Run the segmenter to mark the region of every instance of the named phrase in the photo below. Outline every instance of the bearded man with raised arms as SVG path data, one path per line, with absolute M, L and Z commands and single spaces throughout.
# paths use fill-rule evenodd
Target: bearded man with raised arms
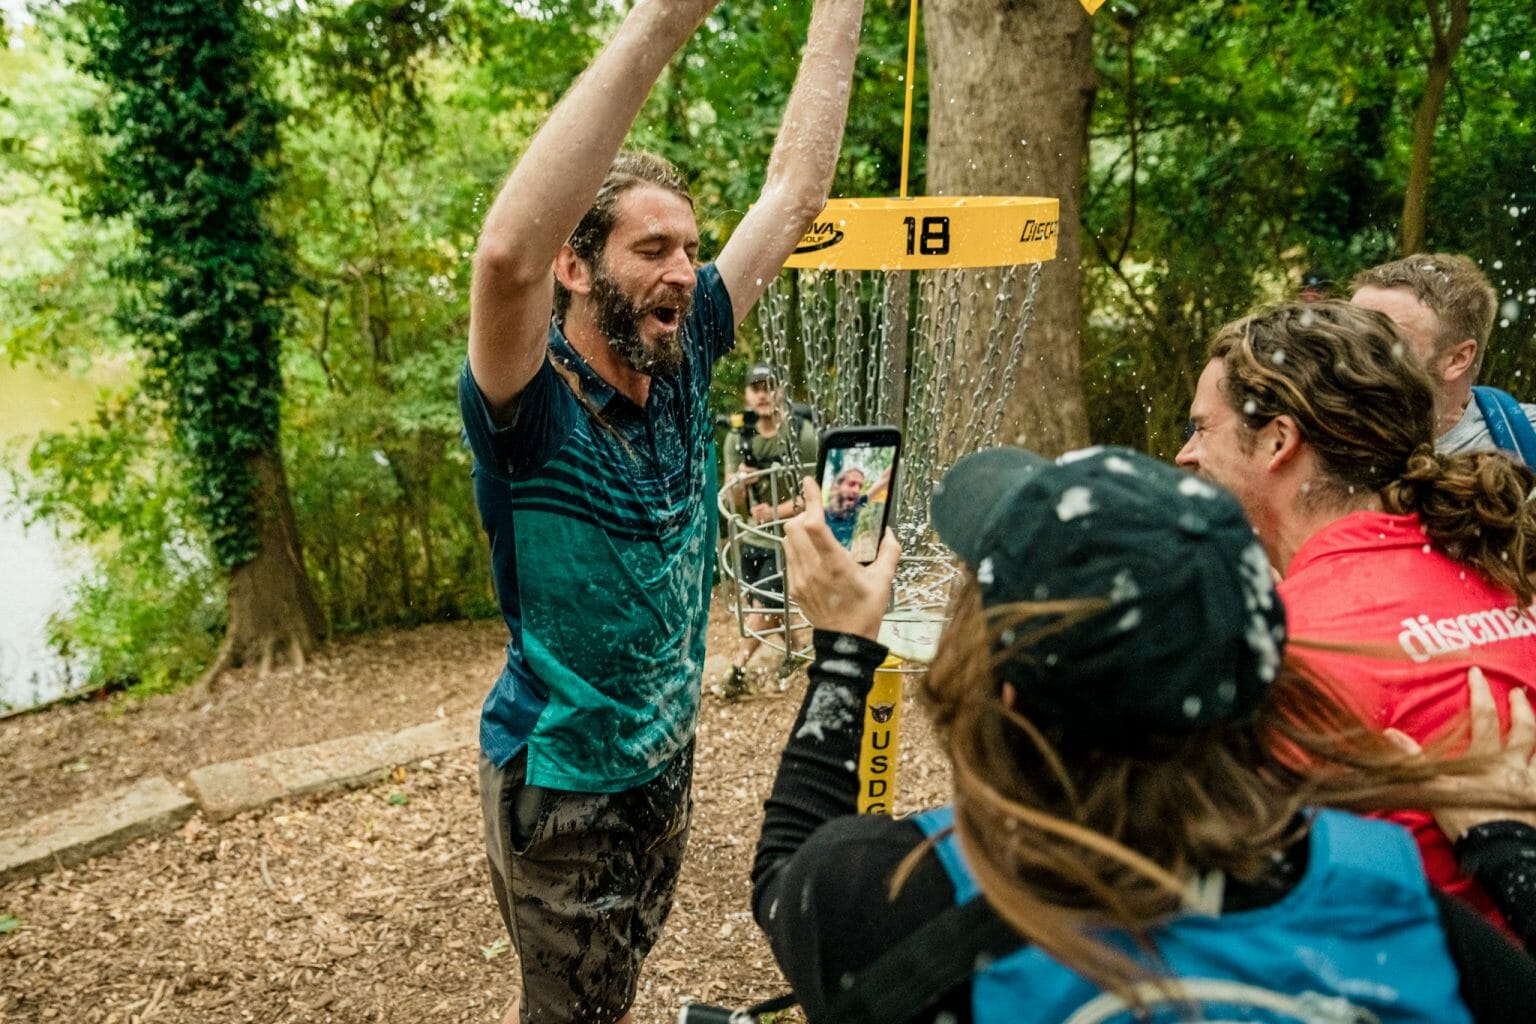
M 461 409 L 475 464 L 476 501 L 490 542 L 495 588 L 509 631 L 507 660 L 484 705 L 481 723 L 481 793 L 493 887 L 522 969 L 521 997 L 507 1021 L 629 1021 L 638 973 L 670 909 L 690 818 L 693 738 L 697 720 L 714 541 L 715 454 L 707 398 L 713 364 L 734 345 L 732 336 L 826 202 L 845 120 L 863 0 L 816 0 L 805 52 L 759 197 L 713 263 L 701 264 L 694 206 L 681 173 L 658 156 L 619 149 L 658 74 L 714 8 L 717 0 L 641 0 L 531 141 L 490 208 L 475 252 L 468 360 L 460 384 Z

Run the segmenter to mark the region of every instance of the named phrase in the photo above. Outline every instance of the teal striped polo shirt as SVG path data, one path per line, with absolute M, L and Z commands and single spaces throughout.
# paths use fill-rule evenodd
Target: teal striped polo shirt
M 716 479 L 713 424 L 706 401 L 713 364 L 734 345 L 732 303 L 712 263 L 698 270 L 693 311 L 683 327 L 684 364 L 676 376 L 652 378 L 647 405 L 641 409 L 597 376 L 552 324 L 547 359 L 520 397 L 511 424 L 497 428 L 466 364 L 460 379 L 460 402 L 467 440 L 473 454 L 476 502 L 489 540 L 495 591 L 509 631 L 507 659 L 482 708 L 481 750 L 495 765 L 506 765 L 526 744 L 528 783 L 572 791 L 615 792 L 650 781 L 691 741 L 696 728 L 714 552 Z

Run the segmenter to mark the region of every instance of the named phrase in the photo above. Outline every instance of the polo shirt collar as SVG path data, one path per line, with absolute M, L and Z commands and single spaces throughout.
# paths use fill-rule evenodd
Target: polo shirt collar
M 604 413 L 620 395 L 614 387 L 598 375 L 571 345 L 558 324 L 552 323 L 549 334 L 549 351 L 552 359 L 576 375 L 581 387 L 580 399 L 597 413 Z

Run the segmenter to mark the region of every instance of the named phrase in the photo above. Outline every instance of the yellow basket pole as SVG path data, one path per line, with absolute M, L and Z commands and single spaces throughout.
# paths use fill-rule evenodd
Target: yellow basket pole
M 918 0 L 911 0 L 909 20 L 909 33 L 907 53 L 900 177 L 900 198 L 908 198 L 908 187 L 911 140 L 911 127 L 915 81 L 915 52 L 917 37 L 918 13 Z
M 902 704 L 902 659 L 890 654 L 878 670 L 866 701 L 864 727 L 858 769 L 859 786 L 858 813 L 893 813 L 893 807 Z

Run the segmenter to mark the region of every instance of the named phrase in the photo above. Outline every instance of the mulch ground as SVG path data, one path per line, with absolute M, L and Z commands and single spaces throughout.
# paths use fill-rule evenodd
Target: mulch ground
M 288 803 L 212 826 L 196 816 L 178 831 L 70 869 L 0 887 L 0 1021 L 78 1021 L 100 1024 L 259 1022 L 497 1022 L 516 993 L 517 968 L 491 895 L 481 839 L 474 749 L 406 768 L 370 788 Z M 72 705 L 0 723 L 0 823 L 16 821 L 150 774 L 181 780 L 192 767 L 372 729 L 395 729 L 478 705 L 503 653 L 500 622 L 441 625 L 344 642 L 300 671 L 234 673 L 211 694 L 178 694 L 146 701 Z M 804 691 L 803 673 L 795 674 L 784 693 L 766 681 L 763 696 L 733 704 L 706 697 L 698 736 L 693 833 L 674 911 L 646 967 L 635 1009 L 637 1022 L 672 1021 L 687 1000 L 740 1004 L 784 991 L 784 985 L 750 915 L 748 870 L 776 758 Z M 897 810 L 908 811 L 943 798 L 948 782 L 920 714 L 908 706 Z M 725 652 L 735 645 L 734 624 L 718 601 L 710 649 Z

